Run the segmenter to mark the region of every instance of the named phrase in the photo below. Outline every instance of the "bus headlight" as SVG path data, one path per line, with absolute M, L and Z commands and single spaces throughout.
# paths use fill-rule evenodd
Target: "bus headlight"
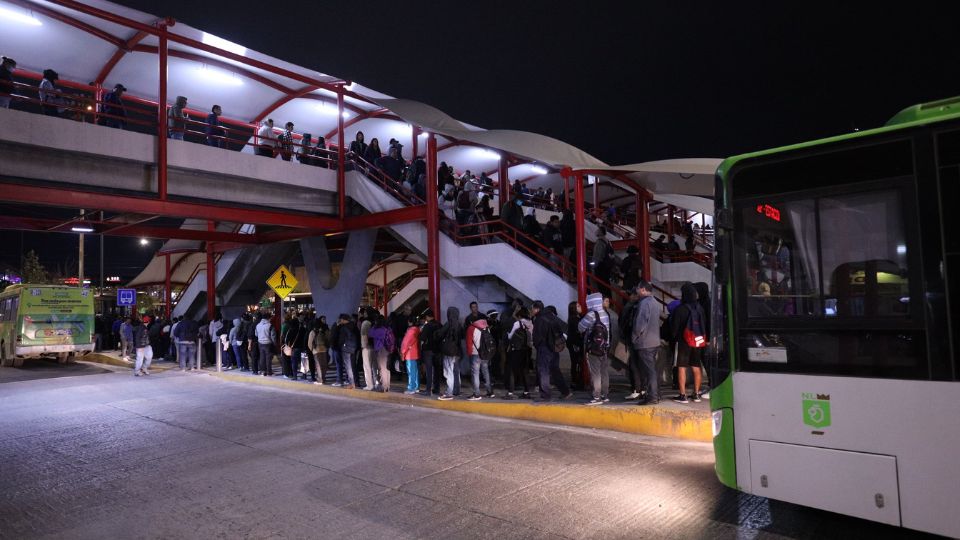
M 712 436 L 714 437 L 718 436 L 721 431 L 722 425 L 723 413 L 722 409 L 720 410 L 714 411 L 711 413 L 712 419 Z

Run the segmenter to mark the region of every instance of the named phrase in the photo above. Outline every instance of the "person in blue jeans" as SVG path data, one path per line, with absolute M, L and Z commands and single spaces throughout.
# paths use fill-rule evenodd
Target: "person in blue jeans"
M 184 317 L 177 325 L 174 331 L 174 336 L 177 342 L 179 355 L 178 358 L 181 371 L 186 371 L 194 359 L 197 355 L 197 341 L 199 333 L 199 327 L 196 321 L 189 318 Z
M 412 317 L 408 319 L 408 328 L 401 344 L 400 352 L 402 357 L 405 361 L 408 375 L 408 383 L 405 394 L 417 394 L 419 390 L 419 370 L 418 361 L 420 356 L 419 345 L 420 329 L 415 318 Z
M 646 396 L 639 404 L 644 405 L 654 405 L 660 402 L 658 379 L 656 368 L 656 359 L 661 345 L 660 332 L 660 304 L 652 297 L 653 287 L 645 280 L 640 280 L 635 288 L 640 298 L 631 338 L 631 345 L 638 355 L 645 376 Z
M 475 401 L 482 399 L 480 384 L 482 373 L 485 383 L 486 397 L 493 397 L 492 384 L 490 377 L 489 364 L 489 359 L 484 359 L 479 355 L 482 332 L 487 329 L 487 320 L 483 319 L 477 319 L 467 328 L 466 347 L 471 369 L 473 393 L 467 400 Z

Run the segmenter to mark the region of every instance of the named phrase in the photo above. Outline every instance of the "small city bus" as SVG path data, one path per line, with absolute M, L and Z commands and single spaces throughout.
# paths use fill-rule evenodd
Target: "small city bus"
M 951 215 L 960 200 L 960 97 L 906 108 L 880 128 L 729 158 L 719 166 L 716 182 L 717 259 L 711 302 L 711 403 L 717 478 L 726 485 L 749 493 L 922 531 L 960 538 L 958 447 L 960 443 L 960 220 Z
M 71 361 L 78 353 L 94 351 L 94 312 L 93 295 L 87 288 L 34 284 L 19 284 L 7 287 L 0 295 L 0 365 L 19 367 L 26 358 L 54 355 L 63 363 Z

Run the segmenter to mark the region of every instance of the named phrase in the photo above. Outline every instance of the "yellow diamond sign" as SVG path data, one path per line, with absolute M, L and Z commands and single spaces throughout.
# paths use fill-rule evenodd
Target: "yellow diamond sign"
M 298 283 L 292 272 L 283 264 L 267 279 L 266 284 L 272 289 L 282 298 L 288 296 L 294 289 Z

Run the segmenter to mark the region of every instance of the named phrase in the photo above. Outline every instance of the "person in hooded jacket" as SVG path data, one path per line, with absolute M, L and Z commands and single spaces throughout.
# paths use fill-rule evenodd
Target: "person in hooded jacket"
M 693 402 L 701 402 L 700 388 L 702 380 L 702 349 L 691 347 L 682 336 L 691 317 L 699 317 L 703 327 L 706 322 L 704 311 L 698 300 L 697 288 L 692 284 L 688 282 L 681 287 L 681 303 L 673 313 L 671 325 L 671 336 L 677 347 L 677 371 L 678 395 L 672 400 L 679 403 L 689 403 L 686 393 L 686 368 L 692 368 L 694 383 L 694 391 L 692 396 Z
M 554 343 L 557 337 L 561 336 L 565 327 L 562 321 L 549 309 L 544 308 L 542 301 L 537 300 L 532 303 L 533 325 L 533 344 L 537 353 L 537 367 L 541 401 L 549 401 L 551 397 L 551 382 L 557 386 L 562 399 L 570 399 L 573 394 L 570 390 L 559 368 L 559 353 L 554 350 Z
M 582 315 L 582 310 L 577 301 L 573 301 L 568 304 L 567 323 L 567 329 L 566 333 L 567 337 L 566 343 L 570 358 L 570 388 L 577 390 L 582 390 L 586 389 L 589 382 L 589 369 L 585 355 L 583 351 L 583 338 L 578 329 L 578 324 Z
M 599 293 L 592 293 L 586 297 L 586 313 L 580 320 L 576 331 L 583 336 L 585 347 L 585 353 L 589 368 L 592 387 L 592 398 L 587 405 L 595 405 L 609 401 L 608 395 L 609 389 L 609 357 L 606 350 L 601 354 L 594 354 L 595 351 L 591 352 L 589 342 L 594 325 L 597 320 L 605 327 L 607 336 L 606 348 L 609 348 L 612 334 L 611 322 L 603 303 L 603 296 Z
M 710 292 L 708 284 L 704 282 L 698 282 L 693 284 L 697 291 L 698 297 L 698 303 L 701 307 L 703 311 L 703 329 L 708 339 L 711 334 L 711 305 Z M 707 374 L 705 366 L 701 366 L 701 370 L 704 378 L 706 378 Z M 708 397 L 707 392 L 701 391 L 702 397 Z M 707 385 L 702 383 L 701 390 Z
M 503 399 L 516 399 L 515 388 L 517 384 L 522 385 L 523 391 L 520 397 L 524 399 L 530 399 L 529 387 L 527 380 L 527 372 L 530 352 L 532 344 L 533 324 L 529 317 L 528 311 L 525 307 L 519 306 L 511 318 L 510 328 L 506 335 L 507 361 L 505 384 L 507 392 Z
M 501 220 L 514 229 L 518 230 L 522 230 L 523 225 L 522 206 L 522 200 L 519 193 L 513 193 L 512 198 L 504 204 L 501 210 Z
M 324 385 L 328 364 L 328 342 L 329 328 L 325 320 L 325 316 L 321 316 L 313 322 L 313 327 L 308 335 L 307 348 L 312 358 L 311 362 L 319 368 L 319 379 L 313 380 L 314 384 L 320 385 Z
M 403 338 L 400 348 L 401 358 L 405 361 L 408 375 L 408 384 L 405 393 L 410 395 L 419 393 L 419 371 L 418 362 L 420 359 L 420 329 L 415 318 L 412 317 L 408 319 L 408 328 Z
M 422 316 L 424 321 L 420 330 L 420 346 L 421 362 L 424 366 L 425 374 L 425 388 L 423 393 L 429 396 L 440 393 L 442 366 L 442 359 L 436 334 L 442 326 L 435 320 L 433 310 L 427 309 Z
M 490 378 L 489 359 L 485 360 L 481 358 L 479 353 L 481 340 L 481 335 L 484 330 L 488 330 L 488 321 L 483 318 L 478 318 L 469 325 L 466 330 L 466 352 L 470 362 L 472 379 L 473 395 L 467 399 L 474 401 L 481 399 L 480 389 L 481 373 L 485 381 L 486 397 L 490 398 L 494 397 L 492 389 L 492 383 Z
M 394 332 L 387 323 L 387 319 L 378 314 L 369 332 L 369 338 L 377 366 L 377 372 L 380 391 L 386 393 L 390 391 L 391 379 L 391 372 L 388 366 L 391 353 L 396 349 L 397 345 Z
M 261 372 L 263 376 L 274 376 L 272 365 L 273 349 L 276 338 L 276 332 L 268 316 L 262 315 L 255 329 L 258 347 L 258 354 Z
M 460 343 L 464 338 L 464 331 L 459 315 L 459 311 L 456 307 L 450 306 L 447 311 L 447 322 L 439 329 L 441 346 L 441 353 L 443 357 L 443 370 L 447 385 L 447 390 L 437 398 L 440 400 L 452 400 L 455 394 L 459 394 L 460 378 Z M 452 353 L 452 350 L 444 350 L 444 345 L 447 341 L 455 344 L 456 353 Z

